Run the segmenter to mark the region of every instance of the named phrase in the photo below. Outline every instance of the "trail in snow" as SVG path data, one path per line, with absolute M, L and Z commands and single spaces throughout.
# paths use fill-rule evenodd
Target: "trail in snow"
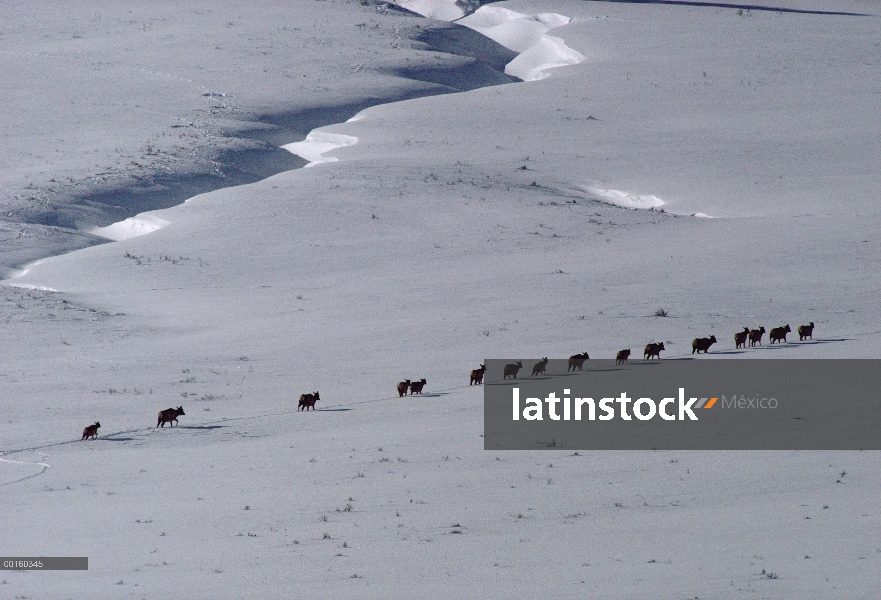
M 38 476 L 46 472 L 50 467 L 49 463 L 43 462 L 48 456 L 43 455 L 39 462 L 18 461 L 6 459 L 0 456 L 0 463 L 4 463 L 18 465 L 24 465 L 30 467 L 42 467 L 39 472 L 30 474 L 10 481 L 3 481 L 0 485 L 9 485 L 27 480 Z M 0 471 L 0 478 L 5 474 Z
M 50 468 L 50 464 L 43 462 L 33 462 L 9 460 L 2 457 L 29 452 L 35 452 L 42 449 L 78 443 L 83 441 L 75 438 L 62 441 L 49 442 L 35 446 L 4 451 L 0 458 L 0 462 L 43 467 L 40 472 L 0 484 L 7 485 L 24 481 L 44 473 Z M 245 416 L 219 419 L 184 426 L 170 427 L 168 431 L 180 428 L 189 430 L 196 429 L 213 429 L 220 424 L 257 419 L 291 415 L 303 412 L 296 409 L 276 412 L 255 414 Z M 400 397 L 395 395 L 379 398 L 375 398 L 344 404 L 335 404 L 315 409 L 316 412 L 350 410 L 354 406 L 384 402 L 400 401 Z M 148 435 L 159 433 L 157 427 L 143 427 L 139 428 L 114 431 L 100 436 L 92 442 L 99 442 L 103 440 L 119 441 L 118 436 L 135 434 Z M 420 398 L 428 398 L 437 397 L 444 394 L 477 386 L 463 385 L 431 391 L 424 394 L 420 394 Z M 41 460 L 45 460 L 49 456 L 43 455 Z M 3 474 L 0 470 L 0 479 Z

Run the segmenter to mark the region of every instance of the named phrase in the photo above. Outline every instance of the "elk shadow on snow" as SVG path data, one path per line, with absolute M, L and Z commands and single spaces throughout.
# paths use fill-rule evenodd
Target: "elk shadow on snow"
M 420 395 L 426 398 L 432 398 L 444 396 L 449 395 L 449 393 L 445 392 L 430 392 L 432 393 L 428 393 L 420 394 Z

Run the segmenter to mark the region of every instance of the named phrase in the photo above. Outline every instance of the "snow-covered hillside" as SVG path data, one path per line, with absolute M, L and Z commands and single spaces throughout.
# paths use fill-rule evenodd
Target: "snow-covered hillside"
M 516 1 L 490 4 L 451 25 L 382 5 L 301 0 L 258 10 L 186 2 L 138 8 L 91 2 L 69 19 L 58 8 L 17 3 L 0 31 L 3 70 L 19 74 L 1 94 L 19 111 L 0 118 L 8 144 L 0 153 L 7 208 L 2 243 L 7 273 L 0 298 L 4 358 L 0 366 L 0 525 L 4 556 L 89 556 L 89 572 L 3 572 L 0 597 L 316 597 L 873 598 L 877 593 L 880 472 L 876 452 L 484 452 L 482 388 L 468 385 L 468 373 L 487 358 L 589 355 L 611 359 L 617 350 L 665 341 L 664 359 L 690 357 L 692 337 L 716 335 L 720 343 L 700 359 L 881 357 L 881 246 L 878 10 L 872 1 L 785 0 L 778 3 Z M 277 174 L 193 197 L 183 204 L 140 214 L 130 160 L 141 178 L 210 172 L 213 166 Z M 735 350 L 732 335 L 744 327 L 797 325 L 816 322 L 814 340 Z M 94 176 L 125 189 L 126 206 L 60 198 L 90 188 Z M 104 105 L 84 95 L 123 71 L 134 78 Z M 463 15 L 453 3 L 408 6 L 452 21 Z M 157 411 L 183 405 L 178 427 L 155 428 Z M 425 394 L 398 398 L 395 383 L 425 377 Z M 297 397 L 318 390 L 317 411 L 297 412 Z M 116 239 L 27 265 L 23 259 Z M 83 426 L 101 421 L 97 441 L 79 441 Z M 182 118 L 205 139 L 180 140 Z M 77 214 L 57 230 L 50 216 Z M 202 155 L 214 143 L 225 157 Z M 47 192 L 69 176 L 69 189 Z

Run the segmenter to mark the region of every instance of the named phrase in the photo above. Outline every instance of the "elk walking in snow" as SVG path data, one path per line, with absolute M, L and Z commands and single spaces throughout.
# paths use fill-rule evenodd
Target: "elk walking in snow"
M 469 385 L 477 385 L 482 384 L 483 377 L 486 370 L 485 364 L 481 364 L 479 369 L 472 370 L 470 376 L 470 381 Z
M 305 411 L 309 409 L 315 410 L 315 402 L 320 401 L 319 392 L 317 391 L 311 394 L 302 394 L 299 398 L 298 406 L 297 411 L 299 412 L 301 409 Z
M 98 428 L 101 428 L 100 422 L 95 421 L 95 423 L 84 428 L 82 437 L 81 441 L 88 438 L 97 439 L 98 432 Z
M 798 327 L 798 333 L 801 341 L 808 337 L 812 338 L 812 334 L 814 326 L 814 322 L 810 322 L 810 325 L 802 325 Z
M 664 343 L 663 342 L 659 343 L 650 343 L 645 346 L 644 355 L 644 359 L 650 360 L 653 356 L 659 359 L 659 355 L 661 351 L 665 350 Z
M 503 380 L 508 378 L 509 376 L 513 379 L 516 379 L 517 374 L 519 370 L 523 365 L 521 360 L 516 363 L 508 364 L 504 366 Z
M 790 326 L 788 324 L 783 327 L 772 328 L 769 334 L 771 344 L 773 344 L 782 340 L 782 341 L 787 342 L 786 337 L 787 333 L 791 332 Z
M 157 427 L 161 427 L 164 428 L 165 423 L 169 423 L 172 428 L 177 421 L 178 416 L 184 416 L 185 414 L 181 405 L 177 409 L 171 408 L 158 412 L 158 418 Z

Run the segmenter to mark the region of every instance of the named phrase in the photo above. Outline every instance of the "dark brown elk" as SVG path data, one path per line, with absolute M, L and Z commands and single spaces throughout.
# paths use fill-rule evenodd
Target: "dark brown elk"
M 306 411 L 310 408 L 315 411 L 315 402 L 320 401 L 319 392 L 317 391 L 311 394 L 302 394 L 299 398 L 298 406 L 297 411 L 303 410 Z
M 742 332 L 735 333 L 734 337 L 736 344 L 736 348 L 746 347 L 746 343 L 750 332 L 748 327 L 745 327 Z
M 96 439 L 98 434 L 98 428 L 100 428 L 100 422 L 95 421 L 97 422 L 84 428 L 82 437 L 81 441 L 88 438 Z
M 486 370 L 485 364 L 481 364 L 480 368 L 471 371 L 470 377 L 470 381 L 469 385 L 477 385 L 482 384 L 483 377 Z
M 532 376 L 539 374 L 544 374 L 548 363 L 548 358 L 546 357 L 534 365 L 532 372 Z
M 790 326 L 788 324 L 783 327 L 772 328 L 769 334 L 770 340 L 772 344 L 781 340 L 785 342 L 787 341 L 786 338 L 787 333 L 791 332 Z
M 422 394 L 422 390 L 427 380 L 423 378 L 419 381 L 411 382 L 409 386 L 411 395 L 416 394 Z
M 410 384 L 410 380 L 408 379 L 404 381 L 397 384 L 397 390 L 400 397 L 406 396 L 408 392 Z
M 750 347 L 755 346 L 757 342 L 759 346 L 762 345 L 761 342 L 762 337 L 766 330 L 763 326 L 758 329 L 754 329 L 749 332 L 749 343 Z
M 696 351 L 698 353 L 702 352 L 707 353 L 712 344 L 718 342 L 713 334 L 710 338 L 696 338 L 692 340 L 693 355 Z
M 517 374 L 520 368 L 522 368 L 522 361 L 518 361 L 517 363 L 508 364 L 504 366 L 503 380 L 508 378 L 509 376 L 513 379 L 516 379 Z
M 802 325 L 798 327 L 798 333 L 801 341 L 808 337 L 812 338 L 812 334 L 814 326 L 814 322 L 810 322 L 810 325 Z
M 628 359 L 631 353 L 631 349 L 624 349 L 616 353 L 616 365 L 621 364 L 628 362 Z
M 583 370 L 583 363 L 590 358 L 587 352 L 584 353 L 573 355 L 569 357 L 567 372 L 577 370 Z
M 649 359 L 649 360 L 653 357 L 660 358 L 659 355 L 661 351 L 665 350 L 664 343 L 662 342 L 660 343 L 650 343 L 645 346 L 644 353 L 644 359 Z
M 177 409 L 171 408 L 158 412 L 158 418 L 157 427 L 161 427 L 164 428 L 164 423 L 169 423 L 172 428 L 177 421 L 178 416 L 184 416 L 185 414 L 181 405 Z

